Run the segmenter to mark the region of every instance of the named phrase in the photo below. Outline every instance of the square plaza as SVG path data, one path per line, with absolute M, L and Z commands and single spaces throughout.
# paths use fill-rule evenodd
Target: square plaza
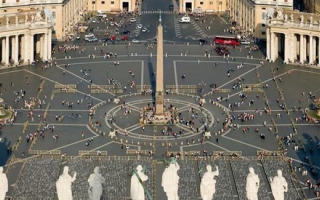
M 198 174 L 189 164 L 198 159 L 197 168 L 201 171 L 203 162 L 227 168 L 220 172 L 228 177 L 231 169 L 235 174 L 228 179 L 229 194 L 224 197 L 224 190 L 217 186 L 216 199 L 242 199 L 243 194 L 236 190 L 242 187 L 239 178 L 242 172 L 236 170 L 238 163 L 248 166 L 258 162 L 256 170 L 266 170 L 270 165 L 267 160 L 259 161 L 259 151 L 266 153 L 278 152 L 279 156 L 265 156 L 269 159 L 284 159 L 279 155 L 285 153 L 286 157 L 291 159 L 294 172 L 301 182 L 318 179 L 311 172 L 319 169 L 318 135 L 318 125 L 301 120 L 302 113 L 298 109 L 309 108 L 312 102 L 307 93 L 319 95 L 319 73 L 317 69 L 266 62 L 260 52 L 255 52 L 248 59 L 246 50 L 230 49 L 232 55 L 224 57 L 215 54 L 214 46 L 164 44 L 164 74 L 165 106 L 168 110 L 171 106 L 178 108 L 179 116 L 176 124 L 159 126 L 141 124 L 139 120 L 143 109 L 153 104 L 154 100 L 150 91 L 155 89 L 157 48 L 149 49 L 143 44 L 132 45 L 84 46 L 85 52 L 71 51 L 57 54 L 53 64 L 46 67 L 41 63 L 34 66 L 27 66 L 15 68 L 0 68 L 1 97 L 7 105 L 17 110 L 17 116 L 11 125 L 7 123 L 1 127 L 1 165 L 4 165 L 9 181 L 8 197 L 23 199 L 23 195 L 19 190 L 24 187 L 28 191 L 22 178 L 27 179 L 27 166 L 33 163 L 36 169 L 41 168 L 50 160 L 52 166 L 60 166 L 69 165 L 71 174 L 75 171 L 80 172 L 79 166 L 86 166 L 91 172 L 78 173 L 79 179 L 85 182 L 95 166 L 100 166 L 102 174 L 106 177 L 113 177 L 103 167 L 108 160 L 116 166 L 126 163 L 121 159 L 136 160 L 130 165 L 137 166 L 139 160 L 152 170 L 147 173 L 160 177 L 146 184 L 154 199 L 165 199 L 165 194 L 161 188 L 161 174 L 164 168 L 160 163 L 171 153 L 180 155 L 179 166 L 183 172 Z M 190 180 L 185 177 L 180 180 L 194 189 L 187 190 L 180 185 L 179 190 L 180 199 L 194 199 L 200 197 L 198 183 L 202 180 L 196 175 L 190 175 Z M 122 192 L 118 187 L 117 192 L 112 197 L 110 189 L 103 190 L 104 199 L 124 199 L 130 196 L 127 190 Z M 268 175 L 259 174 L 268 194 L 262 199 L 272 199 L 271 190 L 268 184 Z M 47 195 L 52 199 L 57 199 L 54 189 L 54 182 L 47 190 L 54 190 L 49 194 L 39 192 L 27 193 L 31 196 L 38 195 Z M 235 155 L 239 161 L 231 160 L 226 163 L 222 161 L 230 153 Z M 117 57 L 105 58 L 100 51 L 117 53 Z M 38 97 L 32 110 L 27 107 L 31 97 Z M 305 195 L 309 198 L 314 198 L 314 194 L 302 186 Z M 225 129 L 224 121 L 229 115 L 234 118 Z M 27 140 L 27 136 L 33 135 L 43 129 L 43 134 Z M 298 167 L 305 168 L 309 175 L 303 176 Z M 112 130 L 118 131 L 114 138 L 107 137 Z M 87 194 L 82 192 L 75 199 L 87 198 Z M 294 135 L 289 144 L 284 138 L 291 134 Z M 203 107 L 199 107 L 199 99 L 206 99 Z M 44 177 L 41 181 L 52 181 L 56 178 Z M 243 120 L 244 115 L 252 115 L 253 119 Z M 30 174 L 29 181 L 36 179 L 36 174 Z M 73 188 L 73 192 L 81 190 L 80 185 Z M 57 177 L 59 168 L 52 168 Z M 211 137 L 204 137 L 206 131 L 211 133 Z M 114 103 L 114 99 L 120 99 L 119 104 Z M 266 114 L 265 109 L 270 109 L 271 113 Z M 155 167 L 151 167 L 150 162 L 155 162 Z M 217 90 L 211 89 L 214 83 Z M 296 144 L 299 150 L 293 149 Z M 21 98 L 21 92 L 26 94 Z M 284 109 L 279 106 L 285 104 Z M 297 182 L 290 186 L 296 186 Z

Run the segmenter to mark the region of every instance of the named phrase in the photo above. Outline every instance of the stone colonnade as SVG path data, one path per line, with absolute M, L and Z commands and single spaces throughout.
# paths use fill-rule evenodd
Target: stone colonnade
M 30 63 L 35 60 L 37 55 L 41 60 L 47 61 L 47 60 L 51 59 L 51 42 L 52 38 L 51 30 L 47 30 L 44 32 L 34 32 L 31 30 L 24 33 L 20 33 L 12 34 L 15 32 L 11 32 L 0 34 L 0 40 L 2 48 L 1 51 L 1 63 L 8 65 L 9 64 Z
M 306 31 L 280 30 L 273 30 L 269 28 L 267 30 L 267 53 L 266 51 L 267 57 L 270 61 L 274 61 L 281 55 L 286 63 L 298 63 L 307 64 L 320 65 L 320 34 L 314 32 Z

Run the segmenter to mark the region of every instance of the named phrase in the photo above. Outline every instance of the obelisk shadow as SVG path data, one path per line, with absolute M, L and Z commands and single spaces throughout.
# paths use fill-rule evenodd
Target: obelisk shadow
M 149 57 L 148 59 L 148 72 L 150 83 L 151 88 L 152 92 L 152 101 L 155 102 L 156 84 L 156 76 L 155 71 L 153 67 L 153 65 Z

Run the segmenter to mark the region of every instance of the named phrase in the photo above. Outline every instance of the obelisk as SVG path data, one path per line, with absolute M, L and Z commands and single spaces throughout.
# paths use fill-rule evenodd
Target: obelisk
M 163 116 L 164 114 L 163 104 L 164 102 L 164 94 L 163 87 L 164 89 L 163 76 L 163 28 L 161 24 L 161 12 L 160 10 L 159 23 L 157 30 L 157 56 L 156 75 L 156 91 L 155 95 L 156 101 L 156 111 L 155 115 L 158 116 Z

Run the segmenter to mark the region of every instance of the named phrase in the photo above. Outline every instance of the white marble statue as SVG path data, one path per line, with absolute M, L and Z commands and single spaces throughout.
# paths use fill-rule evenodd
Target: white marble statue
M 136 168 L 136 174 L 134 173 L 131 178 L 131 185 L 130 196 L 132 200 L 144 200 L 145 198 L 144 189 L 142 185 L 143 183 L 144 182 L 148 180 L 148 176 L 145 175 L 144 172 L 142 172 L 143 169 L 141 165 L 138 165 Z
M 10 21 L 8 17 L 6 19 L 6 25 L 9 25 Z
M 180 168 L 180 167 L 177 162 L 172 162 L 164 171 L 162 175 L 162 182 L 161 184 L 167 196 L 168 200 L 179 200 L 178 191 L 179 177 L 177 172 Z
M 69 167 L 65 166 L 63 172 L 62 176 L 61 174 L 56 184 L 58 199 L 61 200 L 71 200 L 73 199 L 72 196 L 71 184 L 76 180 L 76 171 L 73 176 L 72 178 L 68 173 Z
M 288 22 L 288 15 L 286 14 L 285 13 L 284 18 L 285 22 Z
M 287 192 L 288 190 L 288 186 L 287 182 L 283 176 L 282 175 L 282 171 L 280 170 L 277 171 L 277 176 L 270 178 L 270 182 L 272 193 L 274 197 L 275 200 L 284 200 L 284 192 Z
M 213 172 L 212 169 L 211 165 L 207 165 L 207 172 L 205 172 L 201 181 L 200 188 L 200 193 L 203 200 L 212 200 L 213 196 L 215 193 L 215 189 L 216 181 L 214 178 L 214 176 L 219 176 L 219 173 L 218 166 L 216 166 L 216 171 Z
M 249 174 L 247 175 L 246 186 L 246 191 L 247 199 L 250 200 L 258 200 L 258 191 L 260 183 L 259 178 L 257 174 L 255 174 L 254 170 L 251 166 L 249 169 Z
M 293 23 L 294 19 L 294 16 L 291 12 L 290 17 L 290 19 Z
M 0 200 L 5 200 L 6 194 L 8 191 L 8 180 L 5 173 L 3 173 L 3 167 L 0 167 Z
M 89 198 L 91 200 L 100 200 L 103 191 L 102 186 L 103 183 L 105 183 L 105 179 L 99 172 L 99 167 L 95 167 L 94 172 L 94 173 L 90 175 L 89 180 L 88 178 L 89 186 L 88 192 Z
M 314 25 L 313 24 L 313 17 L 311 15 L 309 21 L 310 19 L 310 26 Z
M 300 20 L 301 25 L 302 24 L 304 23 L 304 16 L 302 14 L 300 17 L 301 22 Z
M 34 22 L 35 20 L 35 16 L 33 15 L 31 15 L 31 22 Z
M 283 14 L 282 10 L 278 9 L 280 10 L 277 10 L 277 19 L 283 19 Z
M 29 22 L 28 21 L 28 14 L 25 14 L 25 23 Z
M 41 11 L 39 9 L 36 14 L 36 20 L 39 21 L 42 19 L 41 15 Z
M 15 16 L 15 22 L 17 26 L 19 22 L 19 17 L 17 16 Z

